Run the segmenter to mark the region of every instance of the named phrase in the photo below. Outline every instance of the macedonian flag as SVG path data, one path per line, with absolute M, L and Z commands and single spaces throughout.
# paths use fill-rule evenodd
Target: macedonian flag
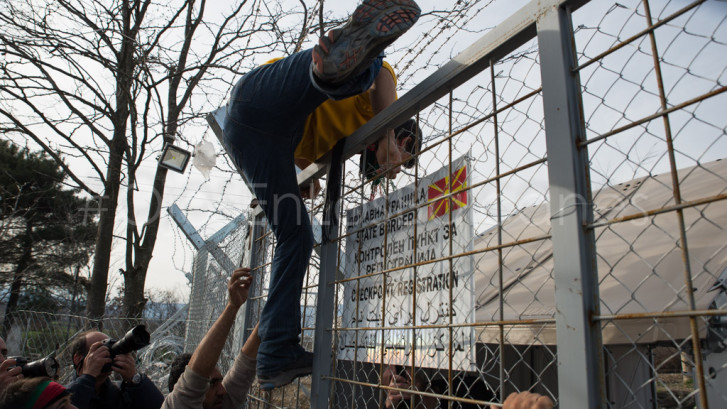
M 450 178 L 446 176 L 445 177 L 429 185 L 428 190 L 428 216 L 429 220 L 445 215 L 450 211 L 449 204 L 450 200 L 447 198 L 437 200 L 437 198 L 450 194 Z M 467 168 L 465 164 L 459 169 L 453 172 L 451 176 L 452 180 L 451 185 L 451 210 L 455 210 L 467 206 Z

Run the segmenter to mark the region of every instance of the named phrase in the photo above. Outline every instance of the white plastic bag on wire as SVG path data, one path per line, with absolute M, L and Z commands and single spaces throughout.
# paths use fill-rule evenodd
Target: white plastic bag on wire
M 216 161 L 216 156 L 213 144 L 208 141 L 204 140 L 195 145 L 194 152 L 193 166 L 199 170 L 205 178 L 206 180 L 210 180 L 210 170 L 215 167 Z

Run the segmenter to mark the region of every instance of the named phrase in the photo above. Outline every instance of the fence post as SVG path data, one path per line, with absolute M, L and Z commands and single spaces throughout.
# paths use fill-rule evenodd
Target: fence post
M 249 267 L 254 270 L 259 267 L 264 263 L 264 254 L 265 248 L 264 244 L 260 239 L 265 232 L 265 225 L 266 221 L 263 213 L 258 213 L 252 216 L 250 237 L 249 262 Z M 262 308 L 260 305 L 263 301 L 258 301 L 253 305 L 248 301 L 244 316 L 244 321 L 243 340 L 247 340 L 250 332 L 249 329 L 258 319 Z M 260 270 L 253 271 L 253 283 L 252 290 L 249 298 L 254 296 L 257 297 L 262 294 L 264 278 Z
M 330 380 L 331 374 L 333 354 L 333 339 L 332 326 L 336 309 L 335 281 L 338 270 L 338 243 L 340 213 L 339 200 L 342 179 L 342 160 L 340 154 L 343 147 L 343 142 L 339 142 L 334 149 L 334 153 L 326 182 L 332 185 L 327 186 L 326 201 L 323 212 L 321 231 L 321 244 L 319 276 L 314 338 L 314 361 L 312 377 L 311 398 L 311 409 L 326 409 L 329 405 L 332 384 Z
M 331 284 L 335 279 L 337 263 L 337 241 L 324 243 L 321 252 L 320 261 L 321 265 L 320 271 L 316 312 L 314 353 L 315 359 L 312 376 L 311 408 L 320 409 L 327 409 L 331 390 L 331 381 L 327 378 L 331 377 L 332 355 L 332 334 L 331 327 L 335 309 L 335 286 Z
M 594 232 L 586 227 L 593 218 L 592 200 L 590 189 L 588 153 L 586 147 L 579 147 L 578 142 L 585 139 L 579 78 L 573 67 L 577 64 L 570 11 L 564 7 L 553 7 L 538 19 L 537 28 L 540 54 L 550 191 L 552 240 L 553 244 L 556 318 L 556 331 L 558 343 L 558 398 L 560 408 L 605 408 L 605 389 L 603 355 L 600 325 L 591 318 L 599 313 L 599 301 Z
M 201 327 L 202 313 L 204 301 L 204 295 L 207 291 L 204 287 L 208 261 L 208 253 L 204 250 L 202 253 L 198 252 L 194 257 L 191 287 L 191 291 L 188 305 L 190 306 L 187 313 L 187 323 L 185 331 L 184 344 L 184 352 L 193 352 L 205 333 L 201 333 Z

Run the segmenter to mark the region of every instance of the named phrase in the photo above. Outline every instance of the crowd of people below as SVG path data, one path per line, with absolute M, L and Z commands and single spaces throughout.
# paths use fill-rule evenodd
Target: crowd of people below
M 247 299 L 251 280 L 249 269 L 242 268 L 235 271 L 228 283 L 228 303 L 192 354 L 180 354 L 170 366 L 166 398 L 152 381 L 138 370 L 133 353 L 115 355 L 111 359 L 109 348 L 103 343 L 109 336 L 99 331 L 87 331 L 76 336 L 70 346 L 74 378 L 64 386 L 45 376 L 23 377 L 21 366 L 16 365 L 16 360 L 9 357 L 5 341 L 0 337 L 0 409 L 187 409 L 228 409 L 244 407 L 250 390 L 256 378 L 256 358 L 260 341 L 256 325 L 240 350 L 230 370 L 224 376 L 216 365 L 240 309 Z M 429 392 L 424 379 L 416 374 L 412 377 L 407 368 L 390 366 L 381 375 L 381 385 L 386 387 L 385 409 L 409 408 L 413 404 L 413 409 L 433 409 L 446 406 L 435 396 L 415 392 Z M 553 404 L 549 397 L 522 391 L 508 396 L 502 407 L 506 409 L 551 409 Z M 114 373 L 118 380 L 111 380 Z

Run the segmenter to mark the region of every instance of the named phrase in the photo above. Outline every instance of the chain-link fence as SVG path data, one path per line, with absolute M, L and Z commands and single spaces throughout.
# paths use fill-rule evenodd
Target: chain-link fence
M 184 346 L 185 352 L 192 353 L 224 308 L 227 301 L 227 281 L 235 267 L 242 265 L 250 239 L 249 234 L 249 226 L 245 223 L 239 223 L 236 227 L 219 238 L 211 237 L 200 248 L 194 258 L 192 278 L 192 289 L 189 302 L 188 323 L 193 321 L 194 325 L 187 325 Z M 220 357 L 219 364 L 222 371 L 228 370 L 241 346 L 243 341 L 243 314 L 240 314 Z
M 313 407 L 367 408 L 394 407 L 398 401 L 419 407 L 485 407 L 515 391 L 531 390 L 550 396 L 563 408 L 603 407 L 618 408 L 724 407 L 727 403 L 725 391 L 725 301 L 727 165 L 720 161 L 727 152 L 724 109 L 727 62 L 727 10 L 723 2 L 626 1 L 620 2 L 554 1 L 530 2 L 408 92 L 398 102 L 348 138 L 344 150 L 345 183 L 335 238 L 318 246 L 309 267 L 302 300 L 303 340 L 316 354 L 310 402 Z M 416 166 L 394 181 L 363 181 L 356 154 L 376 140 L 382 129 L 415 117 L 426 138 Z M 274 241 L 258 218 L 251 261 L 258 284 L 248 311 L 248 329 L 256 322 L 265 297 Z M 265 395 L 253 391 L 255 405 L 272 402 L 283 407 L 308 407 L 307 384 Z M 323 165 L 299 178 L 301 185 L 326 171 Z M 310 204 L 312 220 L 322 220 L 320 200 Z

